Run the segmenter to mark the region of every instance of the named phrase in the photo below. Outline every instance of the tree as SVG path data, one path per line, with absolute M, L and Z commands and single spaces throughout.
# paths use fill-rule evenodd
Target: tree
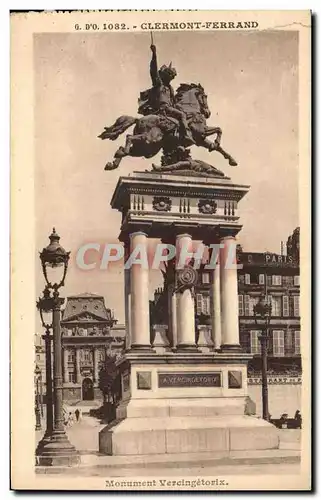
M 101 368 L 99 374 L 99 387 L 103 394 L 104 404 L 109 403 L 115 404 L 117 395 L 118 369 L 116 365 L 116 356 L 107 354 L 106 352 L 104 365 Z

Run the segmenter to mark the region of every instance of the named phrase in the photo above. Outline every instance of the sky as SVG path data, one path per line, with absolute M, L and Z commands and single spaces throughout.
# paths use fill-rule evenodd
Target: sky
M 134 171 L 143 171 L 159 161 L 159 155 L 153 159 L 125 158 L 118 169 L 110 172 L 104 171 L 105 162 L 112 160 L 115 150 L 125 142 L 125 134 L 116 141 L 102 141 L 96 137 L 121 114 L 136 116 L 139 92 L 149 87 L 150 33 L 97 33 L 43 33 L 34 36 L 35 128 L 35 190 L 36 246 L 40 250 L 49 243 L 48 237 L 54 225 L 61 238 L 61 245 L 72 253 L 63 296 L 86 292 L 96 293 L 105 296 L 106 306 L 113 310 L 120 323 L 124 322 L 123 272 L 119 266 L 110 271 L 83 271 L 78 268 L 74 258 L 78 248 L 87 242 L 112 243 L 118 240 L 121 215 L 109 206 L 119 176 L 125 176 Z M 211 115 L 207 125 L 221 127 L 223 132 L 221 145 L 238 161 L 238 167 L 232 167 L 216 152 L 210 153 L 195 146 L 191 148 L 192 156 L 212 164 L 238 183 L 250 185 L 250 191 L 238 205 L 243 228 L 237 239 L 245 251 L 268 251 L 280 253 L 280 245 L 299 224 L 298 189 L 298 33 L 291 31 L 234 32 L 154 32 L 154 42 L 157 47 L 159 65 L 171 62 L 178 72 L 173 87 L 185 82 L 201 83 L 206 92 Z M 153 273 L 150 283 L 150 296 L 161 283 L 159 273 Z M 44 285 L 39 261 L 35 287 L 40 295 Z

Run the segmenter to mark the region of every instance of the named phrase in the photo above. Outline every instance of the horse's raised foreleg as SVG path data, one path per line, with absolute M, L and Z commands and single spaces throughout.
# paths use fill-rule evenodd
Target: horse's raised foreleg
M 217 151 L 222 154 L 223 157 L 229 161 L 229 165 L 232 166 L 237 166 L 237 163 L 233 157 L 228 153 L 219 145 L 214 149 Z
M 213 142 L 205 138 L 197 142 L 197 145 L 205 148 L 206 149 L 211 152 L 214 151 L 218 151 L 223 157 L 229 161 L 229 165 L 232 166 L 237 166 L 237 163 L 233 157 L 223 149 L 220 145 L 220 140 L 221 136 L 217 137 L 215 141 Z

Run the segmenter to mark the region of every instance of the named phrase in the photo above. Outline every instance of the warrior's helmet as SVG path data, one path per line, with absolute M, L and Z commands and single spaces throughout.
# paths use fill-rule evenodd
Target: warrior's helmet
M 172 63 L 170 63 L 169 66 L 163 65 L 159 70 L 159 74 L 160 78 L 165 77 L 165 79 L 167 79 L 171 80 L 177 76 L 176 68 L 172 67 Z

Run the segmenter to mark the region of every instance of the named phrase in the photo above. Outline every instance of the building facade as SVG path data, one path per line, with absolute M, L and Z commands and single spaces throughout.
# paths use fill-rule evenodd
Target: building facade
M 300 373 L 301 369 L 300 334 L 300 279 L 299 256 L 299 228 L 296 228 L 287 241 L 287 253 L 282 255 L 270 253 L 244 252 L 239 244 L 237 250 L 237 260 L 240 267 L 238 272 L 239 315 L 240 342 L 245 352 L 253 354 L 253 359 L 249 364 L 249 372 L 260 372 L 261 360 L 260 361 L 261 348 L 259 339 L 260 335 L 260 328 L 256 323 L 254 315 L 254 306 L 265 292 L 272 307 L 269 332 L 268 361 L 270 372 L 287 373 Z M 207 324 L 210 330 L 210 274 L 203 263 L 198 272 L 198 282 L 195 288 L 195 317 L 196 327 L 201 324 Z M 164 288 L 155 290 L 154 300 L 150 303 L 151 318 L 151 325 L 167 320 L 167 276 L 164 272 Z
M 238 261 L 244 266 L 239 272 L 238 280 L 239 296 L 239 316 L 240 340 L 244 351 L 253 354 L 253 358 L 249 364 L 249 374 L 261 373 L 261 344 L 259 339 L 261 332 L 260 327 L 256 323 L 254 315 L 254 307 L 262 294 L 266 292 L 271 306 L 271 317 L 269 326 L 268 357 L 268 369 L 271 374 L 297 374 L 301 372 L 300 329 L 300 279 L 298 262 L 294 261 L 291 256 L 282 255 L 240 252 Z
M 103 296 L 86 293 L 67 298 L 65 310 L 63 310 L 61 323 L 62 337 L 63 382 L 63 397 L 65 402 L 72 402 L 96 400 L 101 400 L 102 396 L 99 386 L 99 372 L 105 361 L 105 356 L 111 353 L 120 353 L 124 346 L 125 330 L 124 325 L 118 325 L 110 309 L 106 308 Z
M 248 379 L 249 393 L 254 395 L 254 400 L 260 405 L 261 393 L 261 358 L 260 327 L 256 323 L 254 312 L 254 306 L 265 292 L 272 307 L 269 329 L 268 354 L 268 373 L 271 390 L 281 402 L 275 405 L 274 415 L 279 416 L 278 412 L 284 403 L 283 399 L 287 390 L 294 394 L 286 399 L 292 400 L 294 413 L 300 401 L 301 364 L 300 299 L 300 278 L 299 245 L 300 231 L 297 227 L 288 239 L 283 254 L 243 252 L 241 245 L 237 249 L 237 259 L 240 266 L 238 273 L 239 319 L 240 342 L 244 351 L 254 356 L 248 364 Z M 196 332 L 200 325 L 207 327 L 210 333 L 210 274 L 203 264 L 198 271 L 198 282 L 195 288 L 195 320 Z M 164 288 L 155 290 L 154 299 L 150 304 L 151 325 L 167 322 L 168 287 L 166 272 L 164 278 Z

